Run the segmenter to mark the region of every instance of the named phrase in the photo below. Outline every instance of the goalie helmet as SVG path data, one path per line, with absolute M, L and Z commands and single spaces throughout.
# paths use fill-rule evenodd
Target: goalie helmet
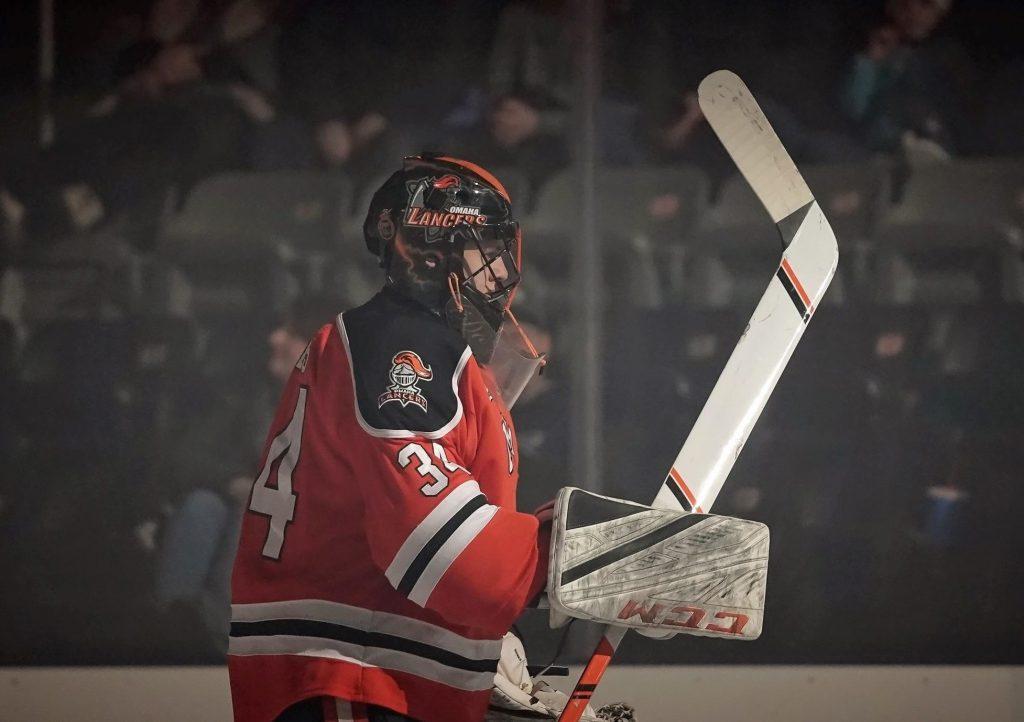
M 426 153 L 405 158 L 402 169 L 392 174 L 374 194 L 363 227 L 367 248 L 380 259 L 380 264 L 386 271 L 386 285 L 442 315 L 450 326 L 462 334 L 481 363 L 489 363 L 512 297 L 521 277 L 521 232 L 512 215 L 510 196 L 501 183 L 486 170 L 470 162 L 446 156 Z

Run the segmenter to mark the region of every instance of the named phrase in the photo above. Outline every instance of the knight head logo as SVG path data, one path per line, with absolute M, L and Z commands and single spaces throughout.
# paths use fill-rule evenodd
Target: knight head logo
M 378 397 L 379 408 L 390 402 L 399 402 L 404 408 L 410 404 L 417 406 L 426 412 L 428 403 L 417 384 L 432 380 L 433 374 L 431 367 L 425 363 L 417 353 L 407 350 L 396 353 L 392 360 L 392 367 L 389 373 L 390 384 L 385 392 Z

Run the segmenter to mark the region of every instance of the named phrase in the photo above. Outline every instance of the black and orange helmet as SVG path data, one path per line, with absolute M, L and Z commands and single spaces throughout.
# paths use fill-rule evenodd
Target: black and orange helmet
M 522 261 L 521 232 L 512 215 L 511 199 L 506 189 L 492 174 L 471 162 L 439 154 L 422 154 L 405 158 L 402 169 L 394 173 L 373 195 L 363 228 L 366 245 L 388 272 L 388 284 L 432 307 L 444 307 L 452 297 L 459 304 L 461 295 L 501 313 L 506 309 L 521 278 Z M 469 254 L 483 261 L 471 266 L 464 261 Z

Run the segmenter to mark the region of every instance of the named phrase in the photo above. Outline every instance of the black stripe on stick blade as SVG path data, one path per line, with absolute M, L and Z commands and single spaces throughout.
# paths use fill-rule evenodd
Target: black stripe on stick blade
M 419 552 L 404 574 L 397 588 L 403 595 L 408 596 L 425 569 L 440 548 L 455 532 L 472 513 L 487 503 L 486 497 L 482 494 L 478 494 L 468 501 L 442 526 Z
M 648 548 L 706 519 L 706 515 L 698 514 L 688 514 L 666 524 L 643 536 L 633 540 L 567 570 L 561 574 L 560 584 L 564 586 L 573 582 L 599 569 L 617 562 L 633 554 Z
M 692 512 L 693 508 L 690 502 L 674 480 L 671 476 L 666 477 L 665 483 L 673 494 L 685 512 Z
M 793 283 L 781 265 L 776 274 L 781 283 L 794 304 L 805 324 L 809 317 L 808 310 Z

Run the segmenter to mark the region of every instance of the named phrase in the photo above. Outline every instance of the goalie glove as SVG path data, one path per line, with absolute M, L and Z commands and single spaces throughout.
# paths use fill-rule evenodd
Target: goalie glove
M 542 681 L 534 682 L 528 671 L 525 650 L 519 638 L 510 632 L 503 637 L 501 654 L 495 678 L 486 722 L 510 722 L 522 720 L 557 719 L 568 700 L 568 696 Z M 589 705 L 582 718 L 585 722 L 601 722 Z
M 651 632 L 651 636 L 669 636 L 678 633 L 751 640 L 761 635 L 769 544 L 769 531 L 764 524 L 725 516 L 690 513 L 660 509 L 598 495 L 573 487 L 562 488 L 555 505 L 547 589 L 553 622 L 569 616 Z

